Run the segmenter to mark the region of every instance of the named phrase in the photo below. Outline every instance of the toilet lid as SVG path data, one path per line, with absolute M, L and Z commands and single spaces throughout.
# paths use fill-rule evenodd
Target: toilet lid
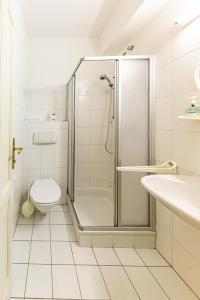
M 33 184 L 30 190 L 30 195 L 34 202 L 41 204 L 48 204 L 53 203 L 58 201 L 61 195 L 61 191 L 60 188 L 56 182 L 52 179 L 43 179 L 41 180 L 36 180 Z

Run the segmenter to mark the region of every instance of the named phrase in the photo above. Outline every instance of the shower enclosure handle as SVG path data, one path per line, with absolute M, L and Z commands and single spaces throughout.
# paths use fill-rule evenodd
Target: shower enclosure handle
M 117 167 L 117 171 L 124 172 L 137 172 L 154 173 L 175 174 L 177 166 L 175 162 L 171 161 L 168 161 L 164 163 L 159 165 L 147 166 L 133 166 Z

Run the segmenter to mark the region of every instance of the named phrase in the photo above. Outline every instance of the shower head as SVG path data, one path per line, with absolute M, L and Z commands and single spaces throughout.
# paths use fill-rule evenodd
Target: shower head
M 102 74 L 101 76 L 100 74 L 100 80 L 105 80 L 109 83 L 109 87 L 111 87 L 112 89 L 113 85 L 113 84 L 110 79 L 106 74 Z
M 131 46 L 128 46 L 126 50 L 122 55 L 125 56 L 127 55 L 127 51 L 133 51 L 134 49 L 134 45 L 129 45 Z
M 105 80 L 106 75 L 104 74 L 102 75 L 100 75 L 100 80 Z

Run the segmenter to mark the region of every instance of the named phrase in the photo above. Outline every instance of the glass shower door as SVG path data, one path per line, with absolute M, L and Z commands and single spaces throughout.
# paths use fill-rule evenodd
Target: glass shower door
M 74 107 L 75 123 L 74 166 L 74 207 L 80 223 L 84 227 L 113 227 L 114 225 L 114 167 L 114 111 L 114 102 L 115 88 L 114 84 L 115 68 L 115 61 L 92 61 L 88 62 L 83 62 L 76 73 Z
M 68 85 L 68 91 L 69 155 L 68 192 L 81 227 L 85 230 L 100 229 L 138 230 L 151 228 L 153 220 L 152 216 L 153 206 L 148 195 L 141 185 L 140 180 L 146 174 L 129 172 L 116 172 L 116 166 L 143 165 L 151 164 L 151 121 L 153 117 L 151 113 L 152 109 L 150 99 L 150 57 L 130 57 L 104 58 L 91 58 L 82 61 Z
M 149 59 L 128 59 L 119 61 L 119 118 L 118 159 L 118 166 L 143 165 L 148 165 L 150 162 L 150 137 L 149 139 L 150 125 L 149 110 L 150 106 L 149 99 Z M 141 185 L 140 180 L 145 174 L 129 172 L 118 172 L 118 220 L 119 226 L 134 226 L 138 227 L 149 226 L 149 209 L 150 203 L 149 197 Z
M 68 112 L 67 110 L 68 116 L 68 177 L 67 175 L 68 185 L 67 183 L 69 197 L 73 202 L 74 196 L 74 179 L 73 181 L 74 175 L 74 129 L 75 131 L 74 124 L 74 88 L 75 80 L 74 76 L 73 76 L 68 84 L 67 89 L 67 102 Z

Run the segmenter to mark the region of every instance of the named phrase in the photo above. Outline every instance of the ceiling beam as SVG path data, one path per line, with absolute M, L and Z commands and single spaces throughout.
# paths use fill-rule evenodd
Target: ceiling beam
M 120 0 L 112 15 L 103 30 L 99 38 L 98 42 L 98 46 L 100 54 L 112 55 L 116 54 L 125 44 L 151 20 L 168 1 L 168 0 L 132 0 L 127 0 L 125 6 L 123 0 Z

